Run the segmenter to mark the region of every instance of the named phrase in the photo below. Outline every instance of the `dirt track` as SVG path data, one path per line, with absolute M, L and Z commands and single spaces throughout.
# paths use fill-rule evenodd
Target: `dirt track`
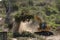
M 55 35 L 57 36 L 52 36 L 46 37 L 46 40 L 60 40 L 60 35 Z

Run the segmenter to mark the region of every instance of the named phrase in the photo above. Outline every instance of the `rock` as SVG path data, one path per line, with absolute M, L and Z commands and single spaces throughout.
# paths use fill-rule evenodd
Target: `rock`
M 46 37 L 46 40 L 60 40 L 60 36 L 56 35 L 58 36 L 52 36 Z
M 18 40 L 16 38 L 12 38 L 11 40 Z

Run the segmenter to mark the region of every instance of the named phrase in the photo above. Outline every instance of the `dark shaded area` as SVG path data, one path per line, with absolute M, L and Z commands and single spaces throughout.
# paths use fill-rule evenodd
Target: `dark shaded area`
M 8 6 L 6 6 L 7 4 L 5 3 L 7 2 L 3 0 L 2 2 L 4 7 L 6 8 Z
M 14 5 L 11 7 L 11 12 L 18 11 L 18 6 Z M 9 10 L 9 7 L 6 7 L 6 12 L 10 11 Z
M 12 2 L 17 2 L 14 0 L 15 1 L 11 0 L 10 0 L 11 2 L 9 5 L 8 2 L 3 0 L 3 2 L 2 2 L 4 7 L 6 8 L 6 12 L 8 12 L 9 10 L 9 6 L 11 6 L 10 9 L 10 12 L 18 11 L 18 6 L 16 5 L 12 5 Z
M 56 3 L 58 4 L 56 5 L 59 11 L 60 11 L 60 3 Z
M 23 2 L 19 5 L 22 7 L 27 7 L 27 3 Z
M 13 38 L 20 37 L 20 34 L 18 32 L 14 32 L 13 34 Z
M 56 24 L 60 24 L 60 21 L 55 21 Z
M 32 33 L 26 32 L 21 33 L 21 34 L 17 32 L 13 33 L 13 38 L 20 37 L 30 37 L 35 38 L 35 37 Z M 35 32 L 35 34 L 45 36 L 49 36 L 53 35 L 53 33 L 48 31 L 44 31 L 40 32 Z
M 8 23 L 9 24 L 10 23 L 10 18 L 7 17 L 7 18 L 5 18 L 5 23 Z M 9 22 L 9 23 L 8 22 Z
M 58 13 L 54 10 L 51 11 L 47 9 L 50 9 L 48 7 L 44 8 L 46 9 L 46 15 L 49 16 L 53 14 L 57 14 Z
M 18 11 L 18 6 L 17 5 L 13 5 L 12 8 L 11 12 L 12 10 L 12 12 L 17 11 Z
M 40 4 L 36 4 L 36 6 L 45 6 L 47 4 L 45 3 L 38 3 Z
M 28 2 L 30 6 L 34 6 L 32 5 L 34 4 L 32 0 L 28 0 L 30 1 Z
M 0 40 L 8 40 L 7 37 L 7 32 L 0 32 Z
M 14 33 L 13 34 L 13 38 L 20 37 L 31 37 L 35 38 L 36 37 L 32 34 L 28 32 L 24 32 L 20 34 L 21 33 L 16 32 Z
M 47 28 L 46 23 L 47 22 L 42 22 L 44 23 L 40 23 L 40 29 L 44 29 Z
M 10 20 L 12 19 L 8 18 L 5 18 L 5 23 L 7 23 L 7 28 L 9 28 L 9 30 L 12 29 L 13 25 L 13 22 L 12 24 Z
M 28 21 L 33 18 L 33 15 L 22 15 L 18 17 L 15 17 L 15 21 L 18 22 L 23 21 L 23 22 L 28 19 Z
M 50 11 L 46 11 L 46 15 L 49 16 L 52 14 Z
M 53 35 L 53 33 L 48 31 L 43 31 L 39 32 L 35 32 L 35 34 L 45 36 L 49 36 Z
M 13 25 L 13 23 L 9 23 L 11 24 L 8 24 L 8 28 L 11 29 L 12 29 Z

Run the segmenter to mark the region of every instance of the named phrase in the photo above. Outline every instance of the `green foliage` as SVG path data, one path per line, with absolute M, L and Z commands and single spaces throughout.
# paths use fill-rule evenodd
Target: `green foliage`
M 12 16 L 16 17 L 14 16 L 19 17 L 19 15 L 20 15 L 22 11 L 26 14 L 30 15 L 30 14 L 34 15 L 38 15 L 38 16 L 42 17 L 42 19 L 48 23 L 53 26 L 57 26 L 57 24 L 55 22 L 56 19 L 58 22 L 60 19 L 60 11 L 59 13 L 60 9 L 60 0 L 54 0 L 50 1 L 48 0 L 48 2 L 45 0 L 11 0 L 11 2 L 12 6 L 16 5 L 18 8 L 19 9 L 15 11 L 11 13 L 11 17 Z M 5 2 L 5 5 L 8 6 L 8 4 L 9 3 Z M 15 8 L 13 9 L 15 10 Z M 37 5 L 38 5 L 38 6 L 37 7 Z M 42 7 L 42 5 L 43 5 L 43 6 Z M 59 20 L 57 20 L 57 19 L 58 19 Z
M 28 0 L 30 1 L 28 2 L 30 6 L 33 6 L 33 1 L 32 0 Z
M 20 14 L 16 14 L 15 16 L 15 20 L 18 24 L 20 21 Z
M 49 5 L 45 6 L 46 15 L 48 15 L 48 16 L 52 14 L 58 14 L 59 12 L 57 8 Z
M 60 12 L 60 0 L 56 0 L 56 6 Z
M 34 38 L 35 36 L 31 33 L 26 31 L 21 34 L 23 37 L 30 37 Z

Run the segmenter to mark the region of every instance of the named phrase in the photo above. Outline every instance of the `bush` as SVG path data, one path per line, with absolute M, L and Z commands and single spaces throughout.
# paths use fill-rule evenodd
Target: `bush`
M 32 38 L 36 37 L 31 33 L 29 32 L 22 32 L 21 34 L 17 32 L 15 32 L 14 34 L 13 32 L 13 37 L 34 37 Z

